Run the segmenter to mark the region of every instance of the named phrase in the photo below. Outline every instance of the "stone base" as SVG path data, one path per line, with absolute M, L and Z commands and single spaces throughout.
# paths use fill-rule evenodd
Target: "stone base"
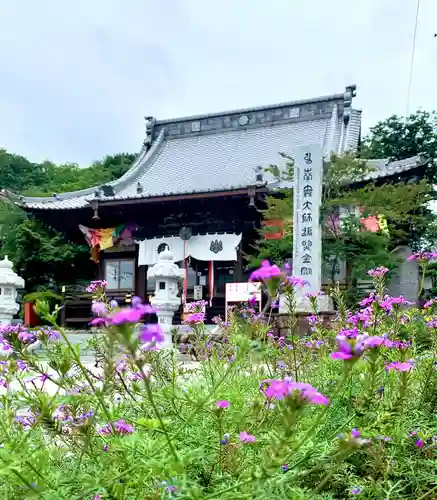
M 295 309 L 297 313 L 313 314 L 313 308 L 309 299 L 309 298 L 304 295 L 299 295 L 297 293 L 295 298 L 296 304 Z M 331 314 L 334 310 L 332 299 L 328 295 L 324 294 L 317 298 L 317 309 L 320 314 L 325 314 L 323 313 Z M 289 308 L 285 297 L 281 295 L 279 310 L 280 314 L 289 314 Z
M 274 316 L 273 321 L 274 335 L 279 336 L 286 337 L 290 335 L 289 326 L 289 314 L 278 314 Z M 312 312 L 297 312 L 296 315 L 297 324 L 295 333 L 300 336 L 310 336 L 312 333 L 311 326 L 308 322 L 308 317 L 312 315 Z M 335 316 L 335 311 L 320 313 L 319 315 L 325 328 L 329 328 L 330 327 Z

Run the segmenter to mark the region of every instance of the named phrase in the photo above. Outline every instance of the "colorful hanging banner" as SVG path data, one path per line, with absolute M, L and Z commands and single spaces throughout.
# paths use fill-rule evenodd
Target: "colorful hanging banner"
M 79 229 L 83 233 L 88 244 L 91 248 L 91 258 L 94 262 L 98 263 L 100 259 L 100 251 L 105 250 L 112 247 L 122 240 L 128 242 L 133 241 L 133 232 L 135 228 L 131 225 L 123 224 L 114 228 L 101 228 L 97 229 L 79 225 Z

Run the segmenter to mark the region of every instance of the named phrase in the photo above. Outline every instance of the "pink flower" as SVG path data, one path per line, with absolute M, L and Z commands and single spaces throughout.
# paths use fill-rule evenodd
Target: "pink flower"
M 107 284 L 108 283 L 104 280 L 95 280 L 97 281 L 92 281 L 86 290 L 89 293 L 93 293 L 99 290 L 99 289 L 103 289 L 106 288 Z
M 378 267 L 373 269 L 370 269 L 367 274 L 373 278 L 380 278 L 384 276 L 389 271 L 388 268 L 381 266 Z
M 220 400 L 215 403 L 215 404 L 217 408 L 224 409 L 228 408 L 230 406 L 230 402 L 226 400 Z
M 406 372 L 411 371 L 413 367 L 413 363 L 410 361 L 406 362 L 393 362 L 387 365 L 386 367 L 386 371 L 393 370 L 400 372 Z
M 318 392 L 311 384 L 293 382 L 289 380 L 285 379 L 283 380 L 268 380 L 261 382 L 264 387 L 264 392 L 267 398 L 272 398 L 278 400 L 280 400 L 293 395 L 299 395 L 303 403 L 310 403 L 320 405 L 326 405 L 330 403 L 327 397 Z
M 136 304 L 130 308 L 123 308 L 116 312 L 112 314 L 112 325 L 119 325 L 127 323 L 138 323 L 143 316 L 147 314 L 151 314 L 156 312 L 154 308 L 147 304 Z
M 250 281 L 264 281 L 279 277 L 281 275 L 281 271 L 278 266 L 270 264 L 270 262 L 266 260 L 263 260 L 260 268 L 252 272 L 250 276 Z
M 239 436 L 240 442 L 245 443 L 251 443 L 256 442 L 256 438 L 248 433 L 244 431 L 242 432 L 240 432 Z

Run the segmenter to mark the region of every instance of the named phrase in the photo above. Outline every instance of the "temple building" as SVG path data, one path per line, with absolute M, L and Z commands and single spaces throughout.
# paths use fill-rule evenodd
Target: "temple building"
M 186 268 L 186 280 L 181 294 L 186 300 L 203 299 L 209 302 L 207 318 L 224 313 L 226 283 L 248 281 L 244 256 L 249 253 L 261 223 L 260 213 L 266 193 L 273 185 L 273 179 L 263 169 L 270 164 L 283 165 L 285 161 L 280 153 L 291 155 L 297 146 L 309 144 L 321 145 L 326 156 L 357 150 L 360 144 L 361 124 L 361 111 L 351 107 L 356 87 L 351 85 L 339 94 L 266 106 L 165 120 L 146 117 L 146 136 L 139 155 L 128 171 L 120 178 L 103 186 L 94 186 L 77 192 L 57 193 L 49 197 L 26 197 L 6 193 L 16 204 L 65 234 L 72 241 L 88 241 L 92 258 L 96 263 L 96 276 L 107 281 L 110 296 L 122 302 L 133 293 L 147 299 L 154 287 L 147 279 L 147 268 L 156 263 L 160 252 L 168 246 L 181 266 Z M 373 178 L 397 176 L 420 167 L 422 159 L 414 158 L 400 162 L 374 161 L 376 169 Z M 86 323 L 89 317 L 89 297 L 83 296 L 66 304 L 64 321 L 70 325 Z

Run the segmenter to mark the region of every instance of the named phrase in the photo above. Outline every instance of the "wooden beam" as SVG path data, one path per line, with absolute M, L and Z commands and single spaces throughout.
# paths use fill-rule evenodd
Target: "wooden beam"
M 231 196 L 245 195 L 249 197 L 249 187 L 243 189 L 222 191 L 197 193 L 174 195 L 163 196 L 144 198 L 136 198 L 120 200 L 99 200 L 99 207 L 108 206 L 130 205 L 134 204 L 153 203 L 169 201 L 177 201 L 193 199 L 200 199 L 220 197 Z M 254 189 L 256 193 L 266 192 L 268 191 L 266 187 L 262 187 Z

